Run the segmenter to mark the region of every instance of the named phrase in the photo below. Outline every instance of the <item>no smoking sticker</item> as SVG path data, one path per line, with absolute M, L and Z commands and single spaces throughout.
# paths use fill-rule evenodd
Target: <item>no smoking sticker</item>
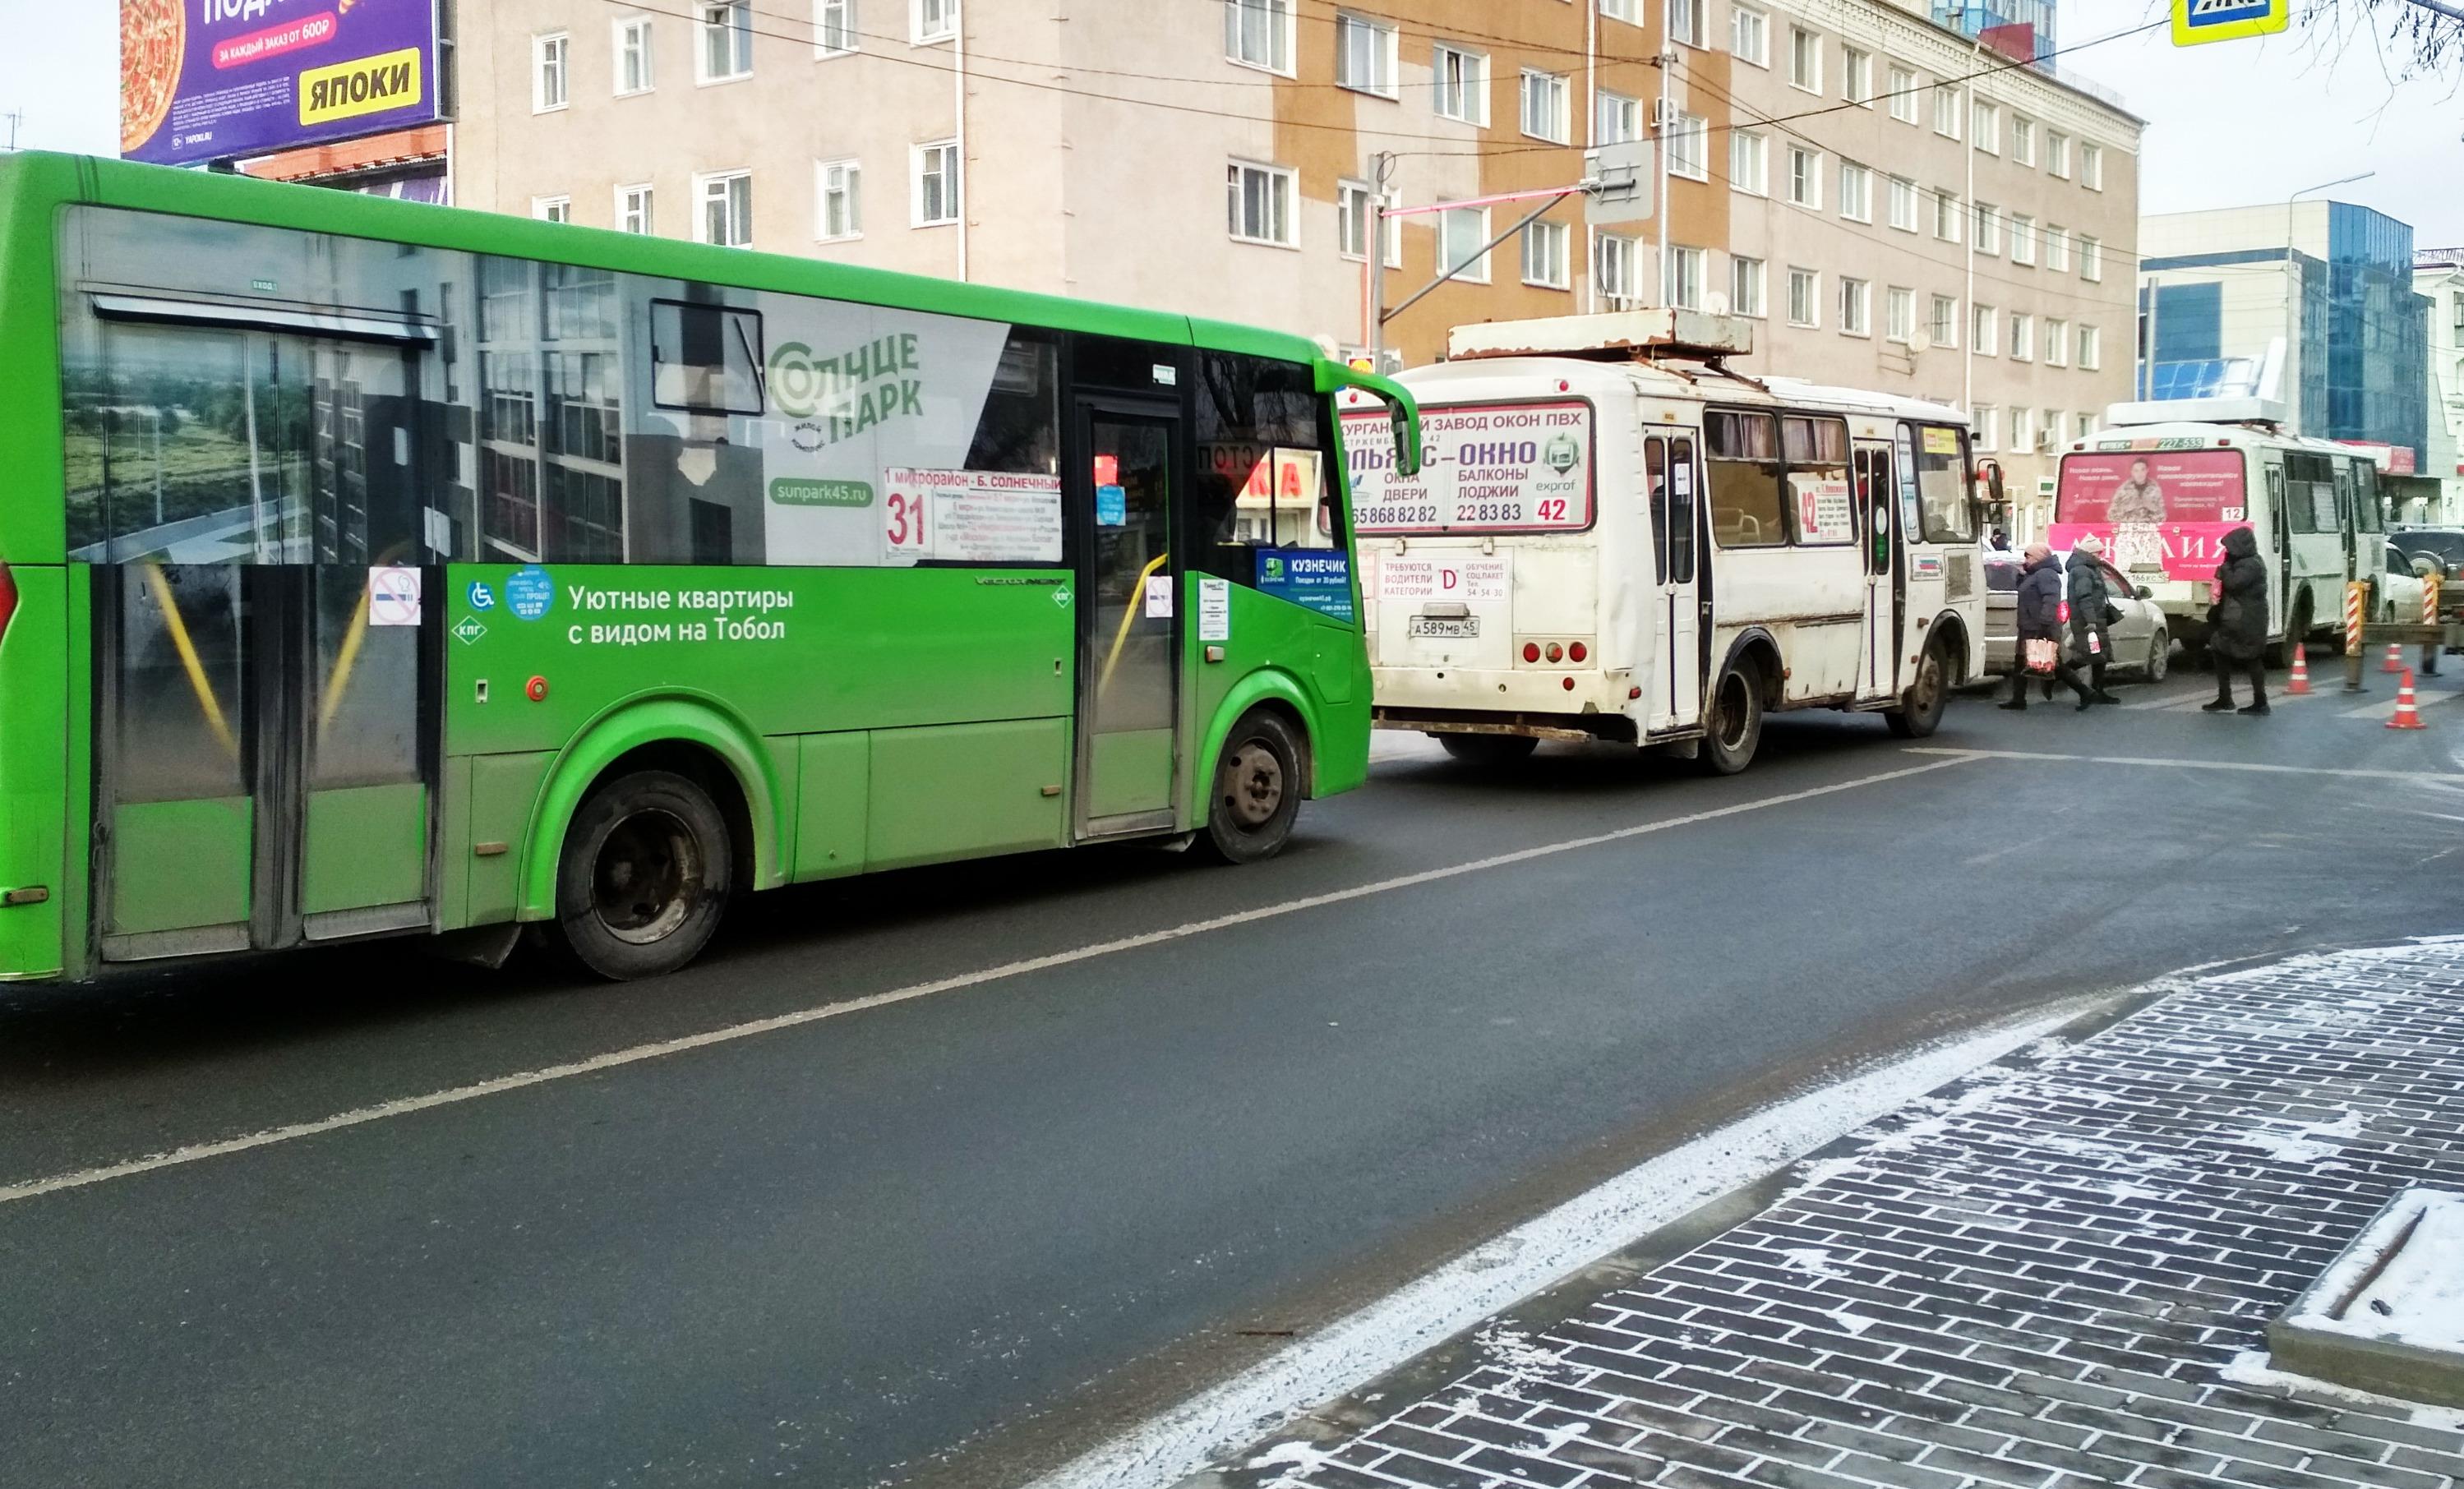
M 416 626 L 421 619 L 421 577 L 418 569 L 402 566 L 379 566 L 369 569 L 368 589 L 368 624 L 372 626 Z

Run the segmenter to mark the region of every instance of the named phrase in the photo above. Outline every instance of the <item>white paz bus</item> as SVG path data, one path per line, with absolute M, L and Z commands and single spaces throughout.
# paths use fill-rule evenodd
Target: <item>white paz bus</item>
M 1496 763 L 1524 756 L 1544 737 L 1674 747 L 1725 775 L 1751 762 L 1766 712 L 1813 707 L 1880 712 L 1903 737 L 1932 733 L 1950 689 L 1975 676 L 1984 653 L 1976 518 L 1999 476 L 1971 464 L 1966 416 L 1943 405 L 1727 371 L 1723 359 L 1749 351 L 1749 326 L 1731 319 L 1667 310 L 1459 327 L 1446 362 L 1401 375 L 1422 406 L 1425 464 L 1416 478 L 1397 479 L 1368 424 L 1383 411 L 1367 404 L 1344 413 L 1379 727 L 1428 732 L 1459 758 Z

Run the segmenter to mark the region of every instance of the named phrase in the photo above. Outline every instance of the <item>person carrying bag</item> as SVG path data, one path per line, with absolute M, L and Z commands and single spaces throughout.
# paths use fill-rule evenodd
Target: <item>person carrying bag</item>
M 2067 566 L 2067 594 L 2074 663 L 2087 669 L 2092 702 L 2099 704 L 2119 704 L 2121 700 L 2105 689 L 2104 678 L 2112 654 L 2111 626 L 2123 618 L 2116 603 L 2101 562 L 2102 545 L 2093 534 L 2080 537 Z
M 2061 656 L 2063 577 L 2048 547 L 2038 542 L 2026 549 L 2024 575 L 2016 596 L 2016 620 L 2021 666 L 2013 672 L 2012 697 L 1998 707 L 2016 712 L 2028 708 L 2027 690 L 2031 676 L 2050 677 L 2073 689 L 2079 696 L 2079 710 L 2091 708 L 2094 694 Z

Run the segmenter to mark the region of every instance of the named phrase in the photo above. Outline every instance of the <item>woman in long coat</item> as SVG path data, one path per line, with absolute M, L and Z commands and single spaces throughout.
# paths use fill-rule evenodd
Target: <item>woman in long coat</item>
M 2237 712 L 2261 716 L 2271 712 L 2264 689 L 2264 657 L 2268 629 L 2268 582 L 2265 564 L 2258 555 L 2254 531 L 2245 525 L 2227 534 L 2222 544 L 2226 557 L 2215 573 L 2216 602 L 2211 609 L 2208 644 L 2214 660 L 2219 696 L 2202 710 L 2213 712 L 2233 711 L 2232 675 L 2236 668 L 2248 674 L 2253 699 Z

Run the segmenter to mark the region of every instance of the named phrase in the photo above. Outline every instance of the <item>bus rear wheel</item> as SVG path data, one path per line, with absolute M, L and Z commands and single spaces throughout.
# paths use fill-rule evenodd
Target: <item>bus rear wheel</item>
M 557 925 L 566 948 L 584 968 L 611 981 L 664 975 L 688 964 L 707 944 L 722 916 L 732 890 L 733 846 L 725 817 L 704 788 L 680 774 L 652 770 L 629 774 L 596 789 L 575 815 L 561 854 L 557 888 Z
M 1435 736 L 1446 754 L 1457 761 L 1480 768 L 1502 768 L 1527 759 L 1535 750 L 1539 740 L 1534 736 L 1504 734 L 1444 733 Z
M 1705 774 L 1725 776 L 1743 772 L 1751 762 L 1758 746 L 1762 718 L 1761 688 L 1758 670 L 1750 661 L 1739 663 L 1723 674 L 1713 693 L 1698 761 Z
M 1884 719 L 1891 734 L 1901 738 L 1924 738 L 1935 734 L 1947 706 L 1948 667 L 1941 641 L 1929 642 L 1923 652 L 1914 680 L 1903 697 L 1902 707 L 1885 711 Z
M 1247 864 L 1272 857 L 1286 845 L 1296 819 L 1303 789 L 1302 750 L 1289 725 L 1274 712 L 1259 709 L 1243 715 L 1228 734 L 1215 772 L 1209 798 L 1206 844 L 1215 857 L 1231 864 Z

